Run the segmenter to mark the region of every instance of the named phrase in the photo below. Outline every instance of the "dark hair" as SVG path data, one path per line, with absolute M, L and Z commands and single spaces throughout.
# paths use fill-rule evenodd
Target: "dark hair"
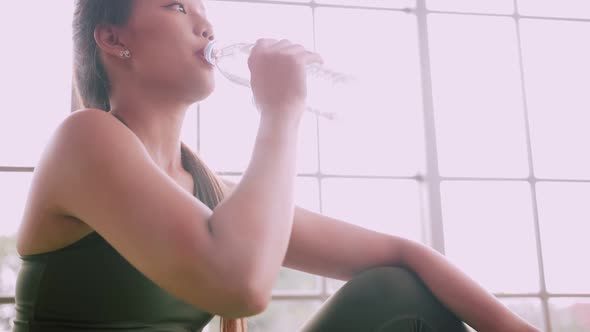
M 74 62 L 74 92 L 73 103 L 79 107 L 92 108 L 111 111 L 109 99 L 111 85 L 107 74 L 99 55 L 99 48 L 94 38 L 94 31 L 97 26 L 103 24 L 122 26 L 126 24 L 132 12 L 134 0 L 76 0 L 75 8 L 72 26 L 73 30 Z M 183 167 L 190 172 L 194 180 L 194 187 L 195 196 L 212 209 L 221 201 L 227 192 L 227 188 L 219 177 L 212 171 L 183 143 L 181 147 Z M 238 325 L 241 331 L 246 331 L 245 319 L 225 319 L 221 317 L 221 328 L 223 332 L 238 332 Z
M 72 28 L 73 35 L 74 51 L 73 55 L 75 88 L 79 100 L 84 107 L 101 109 L 110 112 L 109 96 L 110 92 L 110 83 L 105 69 L 100 59 L 98 46 L 94 38 L 94 30 L 100 24 L 111 24 L 117 26 L 125 25 L 132 13 L 133 0 L 77 0 L 76 4 Z

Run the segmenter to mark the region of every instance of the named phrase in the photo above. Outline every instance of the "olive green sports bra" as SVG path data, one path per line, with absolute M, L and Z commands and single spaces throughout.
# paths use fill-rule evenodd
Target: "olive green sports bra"
M 38 332 L 113 331 L 192 332 L 199 331 L 211 321 L 213 315 L 184 302 L 165 291 L 145 276 L 127 261 L 104 239 L 96 231 L 91 233 L 74 243 L 58 250 L 34 255 L 21 256 L 22 264 L 18 274 L 16 288 L 16 315 L 13 332 Z

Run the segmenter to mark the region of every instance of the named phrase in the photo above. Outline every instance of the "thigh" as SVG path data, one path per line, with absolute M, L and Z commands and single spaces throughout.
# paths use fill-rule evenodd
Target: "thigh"
M 363 272 L 348 282 L 337 292 L 326 301 L 320 309 L 302 328 L 300 332 L 328 332 L 332 331 L 347 332 L 357 332 L 361 331 L 382 332 L 396 331 L 403 332 L 419 332 L 463 332 L 467 331 L 464 324 L 438 301 L 416 275 L 402 268 L 394 267 L 380 267 Z

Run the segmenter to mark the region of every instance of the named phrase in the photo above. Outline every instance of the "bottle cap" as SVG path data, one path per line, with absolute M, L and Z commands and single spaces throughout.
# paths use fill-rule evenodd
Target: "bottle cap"
M 211 41 L 210 41 L 205 48 L 204 52 L 204 56 L 207 62 L 208 62 L 213 65 L 215 64 L 213 59 L 213 55 L 214 45 L 218 42 L 215 40 Z

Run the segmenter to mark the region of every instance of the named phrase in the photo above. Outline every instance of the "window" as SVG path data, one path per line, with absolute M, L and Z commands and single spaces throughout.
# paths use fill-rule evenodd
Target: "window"
M 208 0 L 208 15 L 221 42 L 255 41 L 259 37 L 286 38 L 320 52 L 328 64 L 360 78 L 354 96 L 356 102 L 343 103 L 340 120 L 332 121 L 306 113 L 301 126 L 297 167 L 296 195 L 297 205 L 381 232 L 404 236 L 433 246 L 494 294 L 512 310 L 545 331 L 584 331 L 590 329 L 590 266 L 582 260 L 590 249 L 588 237 L 590 163 L 585 143 L 590 141 L 589 95 L 585 89 L 590 85 L 590 46 L 585 42 L 590 34 L 590 6 L 584 0 L 452 0 L 446 1 L 424 0 Z M 0 65 L 0 83 L 4 104 L 0 126 L 0 261 L 0 331 L 9 331 L 14 314 L 15 277 L 20 264 L 15 249 L 15 238 L 34 168 L 50 133 L 69 114 L 71 98 L 71 18 L 73 1 L 55 2 L 37 1 L 4 3 L 0 16 L 0 38 L 9 46 Z M 237 183 L 249 163 L 259 118 L 248 90 L 231 84 L 218 74 L 216 91 L 208 99 L 191 107 L 184 122 L 182 137 L 219 174 Z M 344 283 L 284 268 L 275 286 L 272 303 L 266 312 L 249 320 L 250 331 L 295 331 Z M 217 319 L 210 324 L 210 332 L 218 329 Z

